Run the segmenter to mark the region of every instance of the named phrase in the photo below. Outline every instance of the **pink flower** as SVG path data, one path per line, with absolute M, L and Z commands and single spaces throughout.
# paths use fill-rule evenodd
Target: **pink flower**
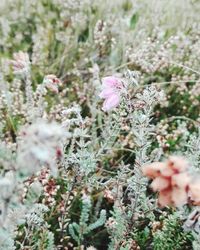
M 158 202 L 160 206 L 167 206 L 171 205 L 180 206 L 186 204 L 188 200 L 188 191 L 191 183 L 191 179 L 187 172 L 188 163 L 184 158 L 177 156 L 172 156 L 165 162 L 156 162 L 143 167 L 143 174 L 152 179 L 153 179 L 151 186 L 153 190 L 159 192 L 158 198 Z M 191 188 L 191 193 L 194 197 L 194 187 L 193 190 Z
M 29 70 L 30 62 L 28 53 L 27 53 L 20 51 L 18 53 L 14 53 L 13 56 L 13 60 L 10 61 L 12 65 L 14 73 L 17 74 L 21 74 L 25 73 Z
M 156 177 L 151 184 L 152 189 L 155 191 L 161 191 L 168 188 L 170 185 L 170 181 L 166 178 L 164 178 L 160 176 L 158 177 Z
M 120 90 L 121 90 L 123 86 L 121 80 L 118 78 L 113 76 L 109 76 L 102 79 L 102 86 L 103 88 L 99 96 L 101 97 L 99 98 L 105 99 L 104 103 L 103 104 L 103 108 L 101 108 L 105 111 L 108 111 L 115 108 L 119 105 L 120 101 Z
M 170 156 L 168 161 L 167 164 L 169 165 L 170 169 L 171 169 L 176 172 L 183 172 L 187 169 L 188 165 L 188 162 L 183 158 L 179 156 Z
M 162 207 L 166 206 L 171 205 L 171 191 L 170 193 L 167 189 L 165 190 L 160 191 L 158 198 L 158 202 L 161 207 Z
M 148 177 L 153 179 L 154 178 L 160 176 L 162 170 L 165 169 L 165 163 L 159 162 L 156 162 L 149 164 L 143 167 L 143 173 L 145 176 L 149 176 Z
M 48 75 L 46 75 L 43 81 L 43 84 L 45 84 L 45 86 L 53 92 L 58 93 L 58 86 L 62 85 L 61 81 L 56 76 L 52 74 Z

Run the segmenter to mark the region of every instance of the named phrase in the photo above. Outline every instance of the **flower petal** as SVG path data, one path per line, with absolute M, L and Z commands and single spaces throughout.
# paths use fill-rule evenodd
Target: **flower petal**
M 162 169 L 165 167 L 165 163 L 159 162 L 156 162 L 143 166 L 142 170 L 144 175 L 150 178 L 154 178 L 161 175 L 161 173 L 160 175 Z
M 165 178 L 160 177 L 156 177 L 151 184 L 152 189 L 155 191 L 161 191 L 169 187 L 170 185 L 170 180 L 169 180 Z
M 166 177 L 170 177 L 174 174 L 174 170 L 170 168 L 166 163 L 165 166 L 159 171 L 161 171 L 161 175 Z
M 115 94 L 113 89 L 112 88 L 108 88 L 108 87 L 104 89 L 103 89 L 101 93 L 99 95 L 100 98 L 109 98 L 109 96 L 112 96 L 110 95 Z
M 164 190 L 159 193 L 158 202 L 161 207 L 172 205 L 171 195 L 171 191 L 170 189 L 168 190 Z
M 176 174 L 172 176 L 172 185 L 175 186 L 182 188 L 184 188 L 184 189 L 188 186 L 190 182 L 190 178 L 188 174 L 186 173 L 182 173 L 180 174 Z
M 181 206 L 187 203 L 187 197 L 188 199 L 187 193 L 185 189 L 186 188 L 182 188 L 174 187 L 172 191 L 172 200 L 175 206 Z
M 118 78 L 117 78 L 113 76 L 108 76 L 110 77 L 106 77 L 102 78 L 102 83 L 103 87 L 112 87 L 110 88 L 116 87 L 119 83 L 119 82 Z
M 167 165 L 172 169 L 177 172 L 184 172 L 188 167 L 188 163 L 183 157 L 177 156 L 171 156 L 167 162 Z
M 118 106 L 120 102 L 120 98 L 119 95 L 115 94 L 110 95 L 106 100 L 105 100 L 103 104 L 103 108 L 101 108 L 105 111 L 108 111 Z

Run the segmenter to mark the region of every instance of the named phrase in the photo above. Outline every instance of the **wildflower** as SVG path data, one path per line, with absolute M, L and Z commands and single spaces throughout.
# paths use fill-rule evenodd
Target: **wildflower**
M 56 202 L 55 197 L 57 193 L 60 188 L 60 186 L 56 183 L 55 179 L 51 178 L 46 180 L 48 181 L 47 182 L 44 186 L 43 184 L 44 191 L 44 195 L 43 202 L 47 205 L 54 205 Z
M 153 190 L 159 192 L 158 202 L 161 206 L 165 206 L 170 205 L 180 206 L 187 203 L 188 197 L 188 191 L 191 179 L 186 171 L 188 166 L 187 161 L 181 157 L 176 156 L 172 156 L 165 162 L 157 162 L 150 164 L 147 166 L 143 167 L 143 171 L 144 175 L 148 176 L 148 177 L 153 179 L 151 186 Z
M 27 72 L 28 72 L 30 64 L 29 56 L 28 53 L 20 51 L 18 53 L 14 53 L 13 55 L 13 59 L 15 60 L 11 60 L 11 64 L 13 68 L 14 73 L 17 74 L 23 74 Z
M 62 84 L 60 80 L 61 79 L 58 79 L 55 75 L 51 74 L 50 75 L 46 75 L 43 81 L 43 84 L 45 84 L 45 86 L 53 92 L 58 93 L 58 86 L 61 86 Z
M 183 172 L 187 169 L 188 165 L 187 161 L 184 158 L 176 156 L 171 156 L 168 161 L 167 164 L 169 165 L 170 169 L 171 169 L 176 172 Z
M 121 90 L 123 86 L 122 83 L 119 78 L 113 76 L 109 76 L 102 79 L 102 85 L 103 89 L 99 96 L 101 97 L 99 98 L 105 99 L 104 103 L 103 104 L 103 108 L 101 108 L 105 111 L 108 111 L 118 106 L 120 102 L 120 90 Z

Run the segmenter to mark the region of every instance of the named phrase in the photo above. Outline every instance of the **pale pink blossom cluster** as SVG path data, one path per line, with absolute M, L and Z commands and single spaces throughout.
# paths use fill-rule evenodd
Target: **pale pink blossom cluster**
M 161 207 L 168 206 L 181 206 L 191 201 L 196 205 L 200 204 L 200 182 L 194 181 L 191 177 L 188 172 L 188 163 L 184 158 L 176 156 L 171 156 L 167 161 L 163 162 L 155 162 L 151 164 L 147 165 L 142 168 L 144 175 L 152 179 L 153 179 L 151 186 L 153 190 L 159 193 L 158 198 L 158 203 Z
M 62 85 L 62 83 L 60 79 L 55 76 L 57 75 L 49 74 L 51 75 L 47 75 L 44 77 L 43 84 L 45 84 L 46 87 L 53 92 L 58 93 L 58 87 Z
M 120 101 L 120 93 L 123 87 L 123 84 L 121 79 L 113 76 L 107 76 L 109 77 L 104 77 L 102 80 L 102 90 L 99 96 L 100 98 L 105 99 L 104 103 L 103 104 L 103 108 L 101 108 L 105 111 L 108 111 L 113 109 L 117 107 L 119 105 Z
M 29 69 L 30 65 L 30 61 L 28 53 L 20 51 L 18 52 L 13 54 L 13 60 L 10 61 L 13 68 L 13 70 L 15 74 L 22 74 L 26 73 Z

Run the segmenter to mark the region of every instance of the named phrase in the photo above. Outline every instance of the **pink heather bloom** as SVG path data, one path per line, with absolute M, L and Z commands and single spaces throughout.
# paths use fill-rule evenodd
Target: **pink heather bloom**
M 115 108 L 119 105 L 120 101 L 120 90 L 121 90 L 123 86 L 121 81 L 119 78 L 112 76 L 108 76 L 110 77 L 104 77 L 102 80 L 102 90 L 99 96 L 101 97 L 99 98 L 105 99 L 104 103 L 103 104 L 103 108 L 101 108 L 105 111 L 108 111 Z
M 14 53 L 13 56 L 13 60 L 10 61 L 13 68 L 14 73 L 17 74 L 23 74 L 27 72 L 29 70 L 30 62 L 28 53 L 20 51 L 18 53 Z
M 53 92 L 58 93 L 58 86 L 62 85 L 61 81 L 56 76 L 52 74 L 48 75 L 46 75 L 43 81 L 43 84 L 45 84 L 45 86 Z
M 172 156 L 165 162 L 156 162 L 143 167 L 143 174 L 149 178 L 153 179 L 151 186 L 154 191 L 159 193 L 158 198 L 158 202 L 160 206 L 168 206 L 172 205 L 177 206 L 182 206 L 188 202 L 188 191 L 190 187 L 191 183 L 191 179 L 187 172 L 188 164 L 184 158 L 176 156 Z M 192 198 L 197 200 L 194 186 L 191 189 L 191 194 Z

